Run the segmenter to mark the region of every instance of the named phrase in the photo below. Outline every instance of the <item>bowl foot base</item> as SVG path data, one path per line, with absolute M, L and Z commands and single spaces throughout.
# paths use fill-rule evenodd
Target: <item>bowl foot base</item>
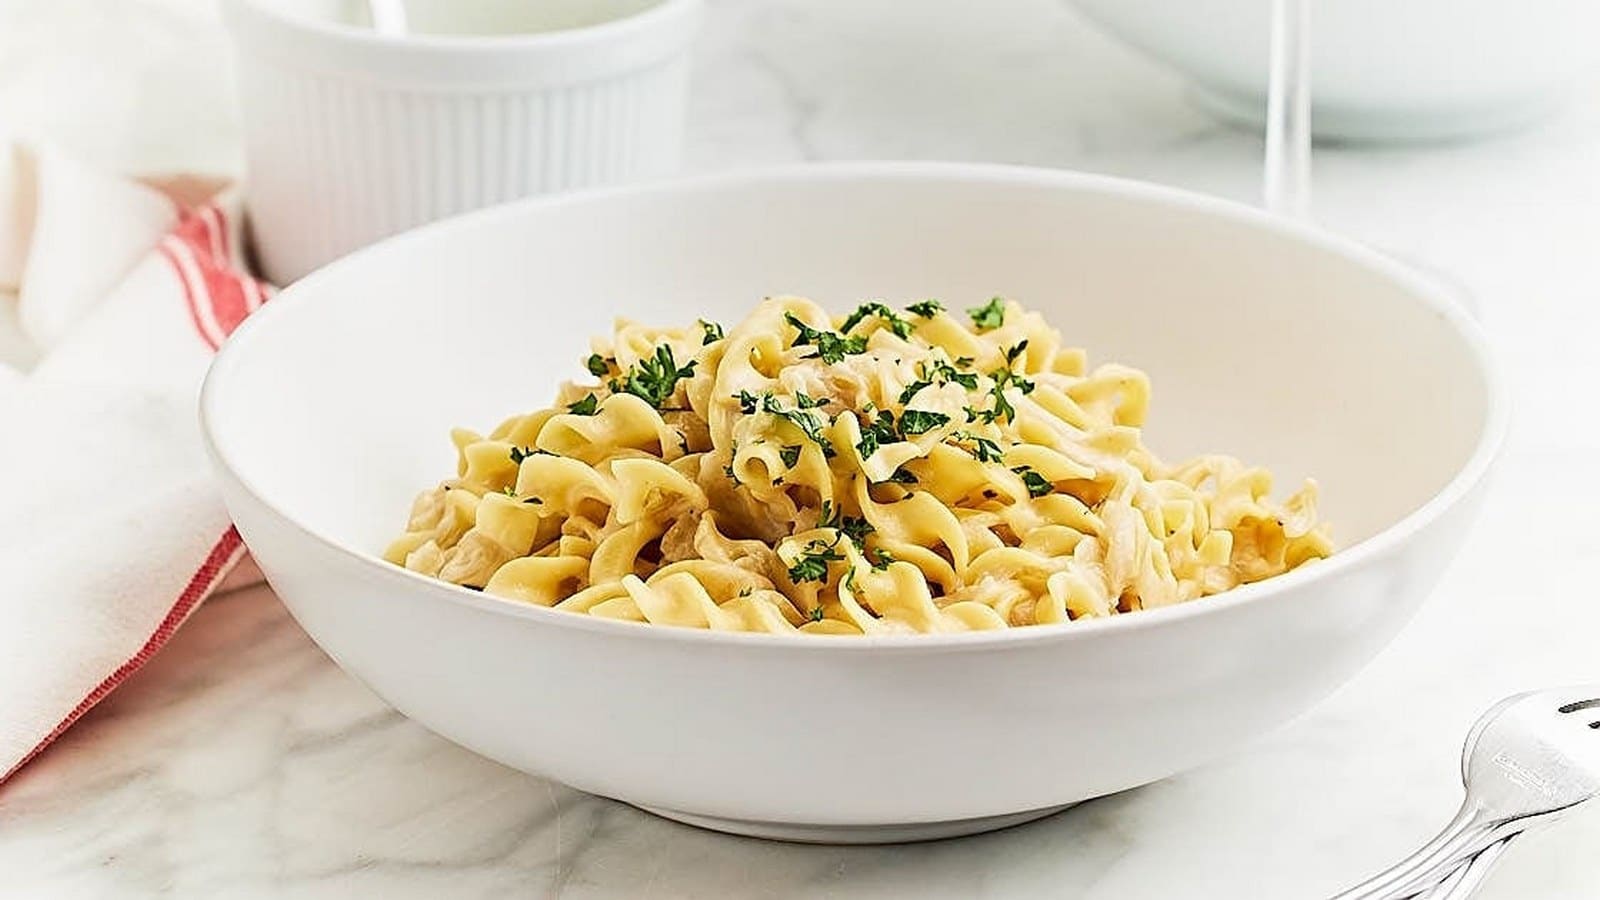
M 1479 108 L 1383 112 L 1351 110 L 1318 105 L 1314 98 L 1311 120 L 1314 137 L 1319 141 L 1366 143 L 1426 143 L 1471 140 L 1525 129 L 1554 114 L 1562 105 L 1562 97 L 1535 97 L 1524 102 L 1497 104 Z M 1264 96 L 1217 89 L 1193 84 L 1187 94 L 1195 105 L 1223 122 L 1256 132 L 1264 126 L 1266 101 Z
M 701 828 L 737 835 L 800 843 L 831 844 L 880 844 L 924 841 L 971 835 L 1006 828 L 1050 816 L 1076 804 L 1065 804 L 1057 806 L 1000 815 L 934 822 L 878 825 L 811 825 L 799 823 L 754 821 L 702 815 L 648 806 L 637 807 L 662 817 Z

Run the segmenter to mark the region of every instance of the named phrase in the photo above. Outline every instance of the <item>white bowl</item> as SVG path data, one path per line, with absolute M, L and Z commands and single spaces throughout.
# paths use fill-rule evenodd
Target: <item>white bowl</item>
M 1311 4 L 1313 128 L 1319 137 L 1375 141 L 1441 140 L 1476 136 L 1530 124 L 1557 108 L 1580 76 L 1596 68 L 1595 35 L 1600 33 L 1600 5 L 1589 0 L 1336 0 Z M 1271 3 L 1266 0 L 1071 0 L 1085 14 L 1128 43 L 1169 64 L 1194 80 L 1200 102 L 1225 118 L 1259 124 L 1265 104 Z
M 520 203 L 430 226 L 351 256 L 295 284 L 244 325 L 219 355 L 203 389 L 203 422 L 229 508 L 262 568 L 303 627 L 336 661 L 404 713 L 450 739 L 500 762 L 715 829 L 797 839 L 871 842 L 957 834 L 1019 821 L 1077 801 L 1144 784 L 1214 758 L 1306 709 L 1355 673 L 1412 615 L 1465 533 L 1506 422 L 1502 398 L 1478 329 L 1429 283 L 1361 247 L 1227 202 L 1111 178 L 1024 169 L 903 163 L 824 166 L 708 178 Z M 988 633 L 839 639 L 718 633 L 608 621 L 511 602 L 423 578 L 380 561 L 377 553 L 402 525 L 413 493 L 452 469 L 451 424 L 479 425 L 548 403 L 557 379 L 578 376 L 587 339 L 620 313 L 658 323 L 737 318 L 765 292 L 804 292 L 841 310 L 863 297 L 941 297 L 954 306 L 1002 292 L 1036 307 L 1095 358 L 1146 367 L 1157 390 L 1150 441 L 1169 456 L 1221 449 L 1274 467 L 1287 484 L 1314 472 L 1344 548 L 1329 560 L 1215 598 L 1101 620 Z
M 528 195 L 660 176 L 676 170 L 682 150 L 690 45 L 702 13 L 703 0 L 544 0 L 536 4 L 488 0 L 408 0 L 414 22 L 426 28 L 507 29 L 493 34 L 425 33 L 388 39 L 357 23 L 361 0 L 223 0 L 223 13 L 238 53 L 237 74 L 244 121 L 251 228 L 263 272 L 282 284 L 358 247 L 425 222 Z

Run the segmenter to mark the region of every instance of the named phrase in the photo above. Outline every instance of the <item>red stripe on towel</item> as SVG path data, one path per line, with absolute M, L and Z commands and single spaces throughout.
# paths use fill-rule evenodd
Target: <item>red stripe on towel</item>
M 230 526 L 218 540 L 156 630 L 136 654 L 122 664 L 83 699 L 61 723 L 14 766 L 0 778 L 3 783 L 34 758 L 86 713 L 141 667 L 162 648 L 199 603 L 212 591 L 244 553 L 244 546 L 236 529 Z
M 210 319 L 210 309 L 202 306 L 203 285 L 198 291 L 190 269 L 180 255 L 187 255 L 187 246 L 170 238 L 162 239 L 157 249 L 170 264 L 179 283 L 191 321 L 198 335 L 210 350 L 215 351 L 220 347 L 221 338 L 216 335 L 214 324 Z
M 192 308 L 200 311 L 194 318 L 208 344 L 215 350 L 266 297 L 257 280 L 235 268 L 230 255 L 227 218 L 222 209 L 213 203 L 192 211 L 178 226 L 163 245 L 192 299 Z

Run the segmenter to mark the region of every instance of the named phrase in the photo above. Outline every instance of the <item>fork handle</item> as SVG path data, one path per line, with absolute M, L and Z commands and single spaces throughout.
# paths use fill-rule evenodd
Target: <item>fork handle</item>
M 1474 894 L 1487 878 L 1490 872 L 1516 836 L 1514 835 L 1491 845 L 1454 871 L 1444 882 L 1416 896 L 1411 900 L 1465 900 Z
M 1418 890 L 1428 887 L 1452 867 L 1473 856 L 1506 835 L 1496 833 L 1502 823 L 1488 817 L 1481 808 L 1469 802 L 1462 807 L 1440 833 L 1412 854 L 1380 873 L 1334 896 L 1331 900 L 1393 900 L 1410 896 Z

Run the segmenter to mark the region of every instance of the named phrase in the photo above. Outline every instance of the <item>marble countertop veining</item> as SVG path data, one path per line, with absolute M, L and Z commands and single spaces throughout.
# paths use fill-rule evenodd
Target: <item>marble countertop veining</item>
M 1600 679 L 1600 599 L 1593 594 L 1600 536 L 1590 524 L 1600 493 L 1593 471 L 1600 430 L 1587 398 L 1600 381 L 1600 85 L 1589 84 L 1569 112 L 1526 133 L 1459 147 L 1321 148 L 1316 155 L 1315 215 L 1325 224 L 1443 273 L 1473 295 L 1506 365 L 1518 405 L 1513 433 L 1478 529 L 1422 613 L 1372 666 L 1318 708 L 1225 761 L 1001 833 L 919 845 L 867 848 L 786 845 L 706 833 L 500 767 L 433 736 L 389 709 L 312 646 L 265 587 L 213 598 L 151 665 L 0 791 L 0 896 L 697 898 L 741 897 L 930 898 L 1317 898 L 1384 865 L 1439 827 L 1458 799 L 1456 760 L 1467 725 L 1494 699 L 1521 688 Z M 927 0 L 910 16 L 902 0 L 722 0 L 715 2 L 697 64 L 689 165 L 696 172 L 799 159 L 910 157 L 1033 163 L 1145 178 L 1250 201 L 1258 191 L 1259 139 L 1215 124 L 1185 104 L 1182 84 L 1090 30 L 1059 2 Z M 1487 900 L 1600 897 L 1600 809 L 1520 843 L 1481 894 Z M 232 110 L 206 108 L 193 113 L 226 138 Z M 168 15 L 197 15 L 180 0 L 137 0 Z M 202 13 L 186 35 L 221 41 Z M 161 156 L 147 139 L 137 145 L 141 161 Z M 0 108 L 12 88 L 0 69 Z

